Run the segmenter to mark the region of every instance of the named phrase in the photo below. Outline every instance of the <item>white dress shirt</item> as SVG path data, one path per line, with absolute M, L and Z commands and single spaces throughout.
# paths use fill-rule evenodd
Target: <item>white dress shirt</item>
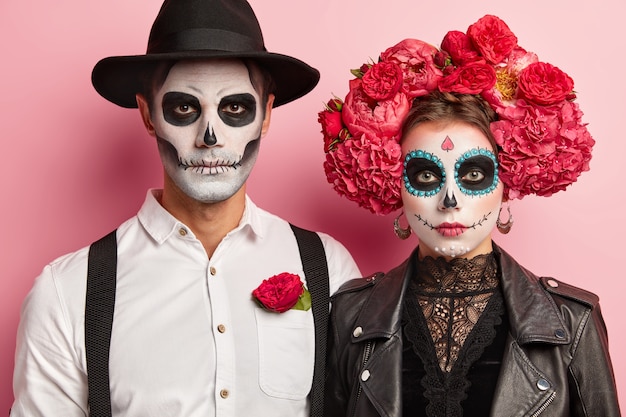
M 282 272 L 288 272 L 304 276 L 296 240 L 287 222 L 257 207 L 246 196 L 246 207 L 240 225 L 222 240 L 211 259 L 190 229 L 167 212 L 157 201 L 159 190 L 150 190 L 140 212 L 117 228 L 118 264 L 117 290 L 110 356 L 110 380 L 113 417 L 162 417 L 307 416 L 314 361 L 314 332 L 312 311 L 290 310 L 282 314 L 261 309 L 250 294 L 265 279 Z M 57 416 L 88 416 L 86 362 L 84 344 L 84 314 L 88 247 L 60 258 L 45 267 L 23 304 L 18 332 L 14 384 L 15 401 L 10 414 L 14 417 Z M 346 280 L 360 276 L 359 270 L 344 246 L 327 235 L 320 233 L 328 261 L 331 294 Z

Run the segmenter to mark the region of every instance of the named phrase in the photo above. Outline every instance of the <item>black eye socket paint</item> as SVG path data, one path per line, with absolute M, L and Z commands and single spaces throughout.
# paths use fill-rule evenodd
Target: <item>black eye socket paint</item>
M 178 92 L 169 92 L 164 95 L 162 102 L 162 106 L 164 118 L 167 122 L 175 126 L 186 126 L 195 122 L 201 116 L 201 110 L 199 100 L 194 96 L 186 93 Z
M 406 165 L 406 175 L 411 186 L 418 191 L 431 191 L 439 189 L 442 185 L 444 176 L 442 169 L 433 161 L 422 158 L 411 158 Z
M 255 119 L 257 102 L 254 95 L 247 93 L 226 96 L 220 100 L 218 114 L 221 120 L 227 125 L 233 127 L 241 127 L 252 123 Z
M 494 186 L 494 181 L 497 185 L 496 165 L 490 156 L 478 155 L 466 159 L 458 165 L 457 172 L 457 181 L 462 190 L 477 191 L 487 190 Z

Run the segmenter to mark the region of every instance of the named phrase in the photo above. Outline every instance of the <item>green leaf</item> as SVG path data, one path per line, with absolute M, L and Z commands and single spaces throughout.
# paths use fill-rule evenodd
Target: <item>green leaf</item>
M 297 302 L 292 309 L 299 310 L 308 311 L 311 307 L 311 296 L 309 291 L 305 289 L 303 293 L 300 296 Z

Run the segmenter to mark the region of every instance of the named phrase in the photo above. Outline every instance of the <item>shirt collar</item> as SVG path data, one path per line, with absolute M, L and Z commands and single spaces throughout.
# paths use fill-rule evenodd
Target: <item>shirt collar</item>
M 160 244 L 167 240 L 170 236 L 178 231 L 183 226 L 189 230 L 191 229 L 173 216 L 159 203 L 162 193 L 162 189 L 150 189 L 147 193 L 144 203 L 137 216 L 141 224 L 154 240 Z M 249 229 L 261 239 L 265 233 L 260 217 L 261 211 L 247 195 L 245 197 L 245 206 L 243 214 L 239 224 L 231 233 L 235 233 L 241 230 Z

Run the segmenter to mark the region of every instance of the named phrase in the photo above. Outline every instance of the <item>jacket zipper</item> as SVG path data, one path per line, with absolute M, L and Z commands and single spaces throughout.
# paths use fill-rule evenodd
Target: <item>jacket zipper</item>
M 363 370 L 369 359 L 373 350 L 374 345 L 374 341 L 368 341 L 364 349 L 361 370 Z M 362 390 L 361 384 L 359 382 L 357 393 L 353 405 L 353 409 L 352 416 L 356 416 L 356 407 L 358 403 L 359 398 L 361 394 Z M 360 379 L 360 374 L 358 376 Z
M 532 416 L 532 417 L 536 417 L 540 415 L 552 402 L 556 396 L 556 392 L 552 392 L 548 399 L 546 401 Z

